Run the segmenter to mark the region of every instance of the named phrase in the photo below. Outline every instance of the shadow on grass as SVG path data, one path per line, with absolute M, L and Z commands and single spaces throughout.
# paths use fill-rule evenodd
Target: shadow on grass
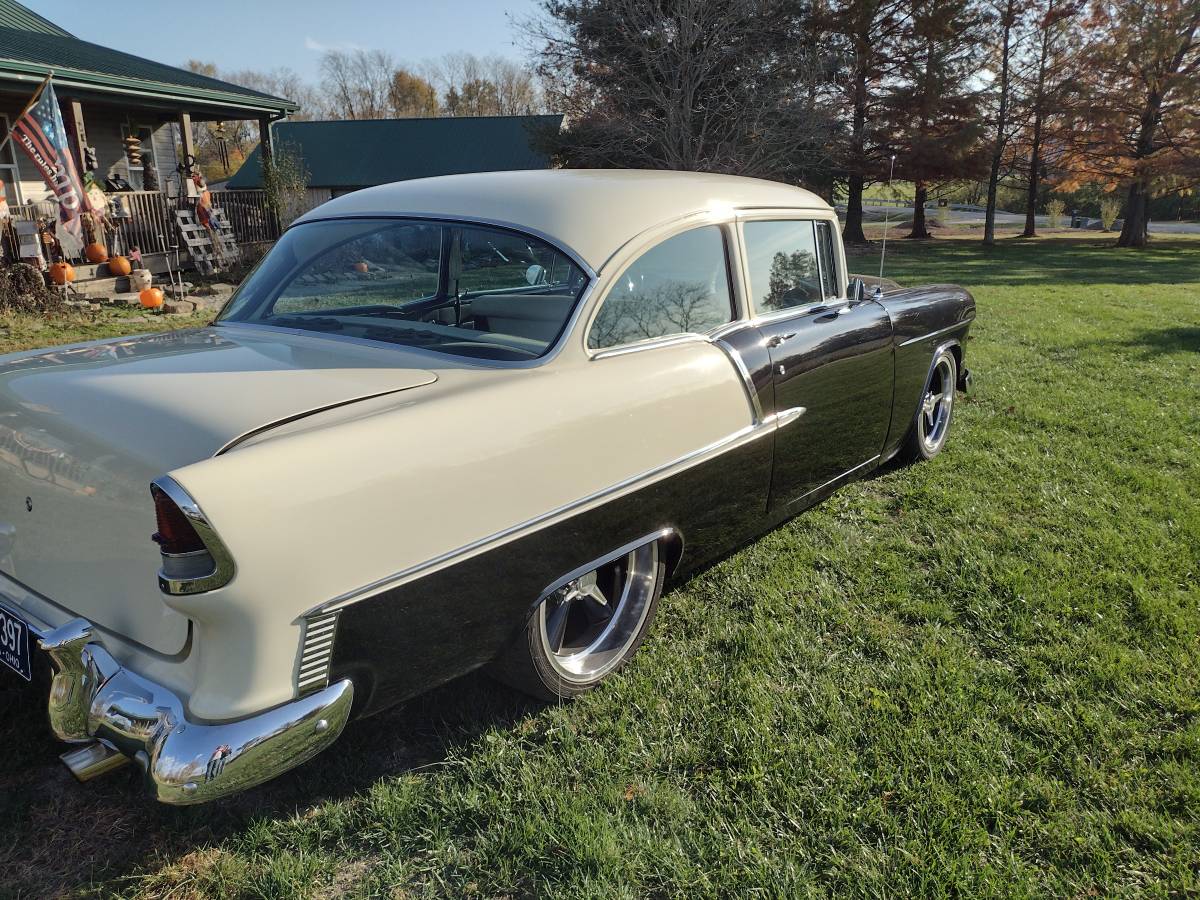
M 1200 353 L 1200 326 L 1176 326 L 1168 328 L 1144 331 L 1121 342 L 1125 346 L 1144 351 L 1146 355 L 1154 355 L 1166 353 L 1189 352 Z
M 1131 355 L 1138 355 L 1144 358 L 1152 358 L 1160 355 L 1180 353 L 1200 353 L 1200 326 L 1181 326 L 1145 330 L 1118 338 L 1091 340 L 1074 345 L 1074 349 L 1080 351 L 1096 350 L 1105 351 L 1131 351 Z
M 258 819 L 287 819 L 324 802 L 366 792 L 378 780 L 438 765 L 457 748 L 469 747 L 487 730 L 506 728 L 544 706 L 476 672 L 371 718 L 351 723 L 330 750 L 280 778 L 239 795 L 199 807 L 168 807 L 149 799 L 141 788 L 141 770 L 132 765 L 88 784 L 78 784 L 56 757 L 65 749 L 48 731 L 41 692 L 4 685 L 0 690 L 0 740 L 11 749 L 0 756 L 0 870 L 6 873 L 0 895 L 23 897 L 46 897 L 78 891 L 95 882 L 175 863 L 186 854 L 237 833 Z

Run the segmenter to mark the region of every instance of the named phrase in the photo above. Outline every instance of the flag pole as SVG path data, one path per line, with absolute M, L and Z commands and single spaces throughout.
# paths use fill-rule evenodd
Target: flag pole
M 12 128 L 15 123 L 20 121 L 39 100 L 46 87 L 52 79 L 53 71 L 49 71 L 33 96 L 18 116 L 10 121 L 8 132 L 3 141 L 0 141 L 0 152 L 10 143 L 12 136 Z

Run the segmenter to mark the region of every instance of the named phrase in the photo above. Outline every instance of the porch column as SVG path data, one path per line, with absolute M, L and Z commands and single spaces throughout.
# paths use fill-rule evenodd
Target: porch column
M 186 176 L 190 177 L 194 172 L 196 160 L 196 150 L 190 114 L 186 112 L 180 112 L 179 120 L 182 148 L 184 156 L 183 163 L 186 169 Z
M 78 169 L 81 174 L 89 170 L 87 163 L 87 152 L 88 144 L 81 104 L 76 100 L 71 100 L 69 104 L 68 115 L 70 127 L 75 137 Z
M 264 190 L 267 188 L 266 173 L 273 156 L 273 145 L 270 127 L 272 119 L 264 117 L 258 120 L 258 126 L 260 141 L 260 171 Z M 269 213 L 269 221 L 272 227 L 271 239 L 277 239 L 283 231 L 283 224 L 280 211 L 271 201 L 270 193 L 266 197 Z
M 263 117 L 258 120 L 258 126 L 260 141 L 260 148 L 261 164 L 264 169 L 271 158 L 273 154 L 273 149 L 271 133 L 270 129 L 271 119 Z

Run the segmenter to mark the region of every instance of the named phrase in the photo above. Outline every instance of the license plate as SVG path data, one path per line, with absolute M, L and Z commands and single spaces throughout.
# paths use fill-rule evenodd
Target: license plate
M 0 662 L 28 681 L 32 681 L 30 660 L 29 627 L 23 620 L 4 607 L 0 605 Z

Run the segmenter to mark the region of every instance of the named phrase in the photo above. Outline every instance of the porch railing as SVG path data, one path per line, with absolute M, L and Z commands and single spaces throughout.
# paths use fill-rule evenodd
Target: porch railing
M 111 216 L 110 222 L 119 238 L 119 243 L 124 253 L 137 246 L 143 254 L 159 252 L 178 242 L 175 210 L 193 205 L 189 199 L 169 197 L 165 193 L 149 191 L 133 191 L 110 195 L 121 198 L 129 216 Z M 213 205 L 225 213 L 238 244 L 275 241 L 280 233 L 278 221 L 268 205 L 265 190 L 234 190 L 212 192 Z M 9 207 L 11 219 L 18 221 L 48 220 L 52 228 L 57 216 L 57 205 L 50 201 L 37 201 Z M 3 229 L 8 259 L 16 258 L 15 235 L 11 229 Z

